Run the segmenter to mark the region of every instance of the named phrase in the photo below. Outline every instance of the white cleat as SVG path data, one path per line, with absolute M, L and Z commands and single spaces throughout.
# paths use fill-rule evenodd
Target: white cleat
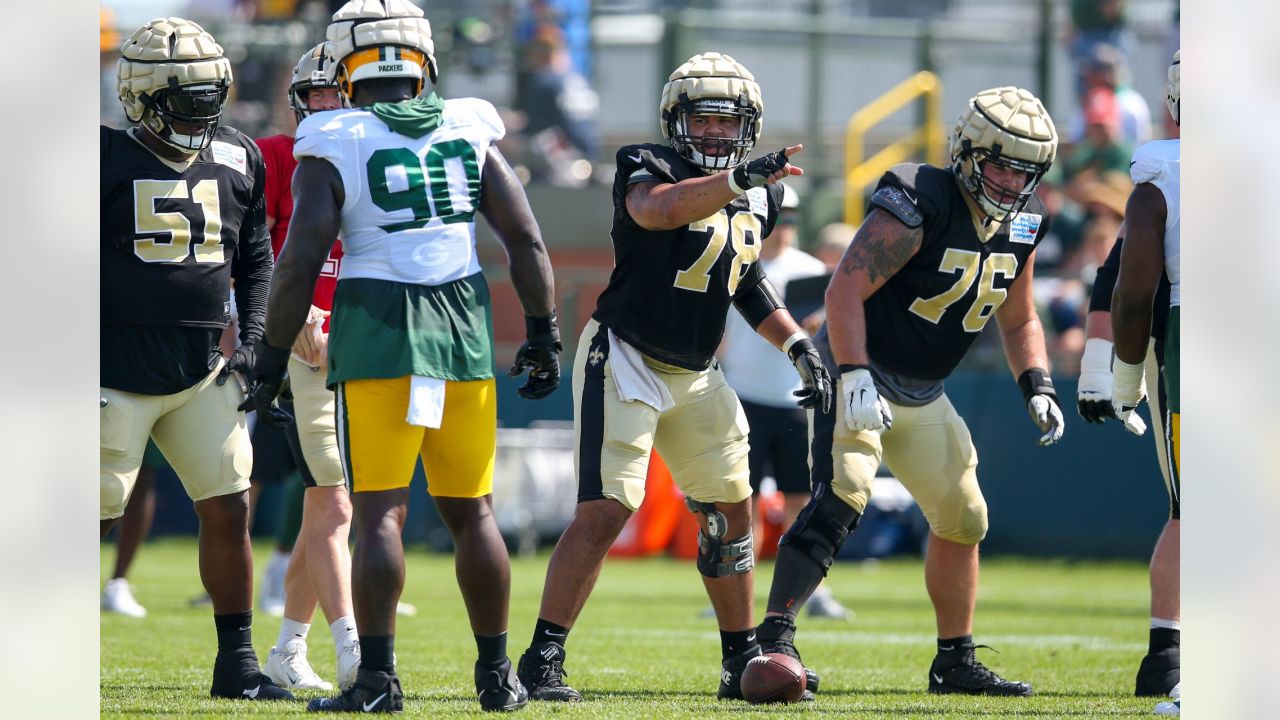
M 812 594 L 806 604 L 807 613 L 812 617 L 819 617 L 840 620 L 851 620 L 855 613 L 844 606 L 835 598 L 830 589 L 825 586 L 820 586 Z
M 336 660 L 337 678 L 339 689 L 345 691 L 349 689 L 355 684 L 361 658 L 359 640 L 354 640 L 338 650 Z
M 101 598 L 101 610 L 112 612 L 135 618 L 144 618 L 147 614 L 147 610 L 137 602 L 126 579 L 122 578 L 109 579 L 104 588 Z
M 418 610 L 413 604 L 405 602 L 398 602 L 396 610 L 396 614 L 400 616 L 410 617 L 418 615 Z
M 1180 716 L 1180 682 L 1170 691 L 1171 702 L 1161 702 L 1156 705 L 1154 710 L 1154 714 L 1168 716 Z
M 304 641 L 295 640 L 289 642 L 283 649 L 272 647 L 262 671 L 274 682 L 285 689 L 315 690 L 326 691 L 332 690 L 332 684 L 320 678 L 310 666 L 306 656 L 307 647 Z

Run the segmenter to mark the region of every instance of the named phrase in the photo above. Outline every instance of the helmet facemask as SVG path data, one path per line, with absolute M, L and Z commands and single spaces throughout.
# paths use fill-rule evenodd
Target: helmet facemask
M 972 147 L 969 141 L 964 140 L 965 147 L 957 160 L 956 170 L 966 191 L 990 217 L 1000 222 L 1021 211 L 1033 195 L 1039 183 L 1050 167 L 1046 164 L 1037 163 L 1001 156 L 999 144 L 992 149 Z M 1007 188 L 986 175 L 992 165 L 1025 173 L 1026 181 L 1021 189 Z
M 199 152 L 210 144 L 217 129 L 228 96 L 229 84 L 225 82 L 206 83 L 193 85 L 179 85 L 176 78 L 170 77 L 168 88 L 141 96 L 145 109 L 140 123 L 160 140 L 185 153 Z M 178 133 L 175 122 L 190 126 L 188 133 Z
M 692 163 L 708 171 L 719 171 L 729 169 L 745 161 L 754 146 L 757 135 L 755 127 L 758 120 L 758 112 L 744 95 L 734 99 L 724 98 L 704 98 L 694 101 L 682 94 L 677 105 L 666 117 L 669 138 L 673 148 Z M 740 123 L 736 137 L 696 135 L 692 132 L 692 119 L 693 115 L 714 115 L 740 118 Z

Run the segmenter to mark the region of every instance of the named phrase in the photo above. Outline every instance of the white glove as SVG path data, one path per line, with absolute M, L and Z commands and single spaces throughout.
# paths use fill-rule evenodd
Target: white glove
M 848 428 L 855 431 L 864 430 L 877 431 L 890 429 L 892 422 L 892 415 L 888 405 L 878 394 L 870 371 L 864 367 L 842 372 L 840 380 L 845 422 Z
M 1137 436 L 1146 432 L 1146 423 L 1134 412 L 1146 393 L 1143 363 L 1131 364 L 1115 357 L 1113 368 L 1113 383 L 1111 393 L 1113 406 L 1116 417 L 1124 423 L 1126 429 Z
M 1034 395 L 1029 399 L 1027 406 L 1030 417 L 1036 425 L 1043 433 L 1037 443 L 1042 446 L 1053 445 L 1062 437 L 1064 429 L 1064 418 L 1055 397 L 1047 395 Z

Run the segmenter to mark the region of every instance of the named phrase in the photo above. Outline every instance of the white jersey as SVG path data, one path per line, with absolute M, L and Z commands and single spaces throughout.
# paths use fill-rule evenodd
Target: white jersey
M 755 332 L 737 312 L 731 312 L 726 322 L 726 342 L 723 348 L 723 369 L 726 380 L 740 398 L 749 402 L 776 407 L 795 407 L 796 398 L 791 393 L 802 388 L 802 384 L 790 358 Z M 823 275 L 827 272 L 825 264 L 816 258 L 798 249 L 788 247 L 774 259 L 760 261 L 760 267 L 767 279 L 781 295 L 791 280 Z
M 417 139 L 396 133 L 370 111 L 355 109 L 315 113 L 299 124 L 294 149 L 295 158 L 315 157 L 327 160 L 339 171 L 345 193 L 340 232 L 344 253 L 338 279 L 367 278 L 434 286 L 464 278 L 480 271 L 475 249 L 475 214 L 479 205 L 481 178 L 488 147 L 506 133 L 494 106 L 482 99 L 446 99 L 439 127 Z
M 1131 178 L 1135 184 L 1150 183 L 1160 190 L 1165 199 L 1167 210 L 1164 239 L 1165 268 L 1171 284 L 1170 307 L 1180 307 L 1180 140 L 1175 139 L 1150 142 L 1142 146 L 1134 153 L 1130 168 Z

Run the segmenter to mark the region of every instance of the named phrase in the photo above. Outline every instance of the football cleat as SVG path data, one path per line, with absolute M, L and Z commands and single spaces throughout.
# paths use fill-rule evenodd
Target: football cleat
M 267 661 L 262 672 L 279 686 L 290 689 L 329 691 L 333 688 L 332 684 L 322 679 L 312 668 L 307 659 L 307 644 L 301 640 L 292 640 L 282 648 L 272 647 L 269 652 Z
M 804 666 L 803 660 L 794 644 L 794 637 L 796 626 L 793 620 L 785 616 L 769 616 L 757 628 L 757 639 L 764 653 L 780 653 L 794 658 Z M 818 690 L 820 678 L 815 671 L 805 666 L 806 684 L 805 691 L 801 698 L 802 701 L 813 701 Z
M 219 652 L 215 660 L 212 685 L 210 693 L 211 697 L 254 700 L 291 700 L 295 697 L 287 690 L 278 686 L 267 676 L 259 671 L 257 659 L 250 647 L 243 651 L 234 653 Z
M 519 680 L 526 687 L 531 699 L 543 701 L 578 702 L 582 700 L 581 693 L 564 683 L 562 678 L 568 675 L 563 666 L 566 651 L 562 645 L 550 642 L 534 644 L 524 653 L 519 662 L 517 675 Z
M 1135 696 L 1144 697 L 1167 696 L 1180 680 L 1180 647 L 1174 646 L 1156 653 L 1148 653 L 1142 660 L 1135 680 Z
M 828 588 L 824 586 L 819 586 L 810 597 L 805 606 L 807 614 L 812 617 L 826 618 L 840 620 L 851 620 L 854 613 L 839 602 Z
M 1158 703 L 1154 709 L 1154 715 L 1175 716 L 1180 716 L 1180 683 L 1171 688 L 1169 695 L 1173 700 Z
M 741 687 L 742 674 L 750 660 L 763 654 L 761 647 L 757 644 L 738 654 L 725 659 L 722 664 L 719 687 L 717 693 L 717 699 L 744 699 Z
M 487 666 L 477 662 L 475 666 L 475 677 L 478 699 L 483 710 L 488 711 L 511 711 L 519 709 L 529 702 L 529 692 L 520 681 L 509 659 L 505 658 L 499 666 Z
M 361 669 L 358 673 L 356 682 L 351 688 L 332 698 L 317 698 L 310 701 L 305 709 L 309 712 L 397 713 L 403 711 L 403 694 L 399 678 L 393 673 Z
M 361 661 L 361 652 L 358 640 L 354 640 L 337 650 L 336 667 L 337 680 L 339 689 L 344 691 L 350 688 L 355 684 Z
M 929 692 L 939 694 L 961 694 L 999 696 L 1032 696 L 1032 689 L 1029 683 L 1005 680 L 977 660 L 975 653 L 976 648 L 990 648 L 984 645 L 969 645 L 961 648 L 963 652 L 960 661 L 946 661 L 941 654 L 935 657 L 929 672 Z
M 140 605 L 134 597 L 129 584 L 125 578 L 115 578 L 107 581 L 101 597 L 101 610 L 112 612 L 136 618 L 142 618 L 146 616 L 147 612 L 146 608 Z

